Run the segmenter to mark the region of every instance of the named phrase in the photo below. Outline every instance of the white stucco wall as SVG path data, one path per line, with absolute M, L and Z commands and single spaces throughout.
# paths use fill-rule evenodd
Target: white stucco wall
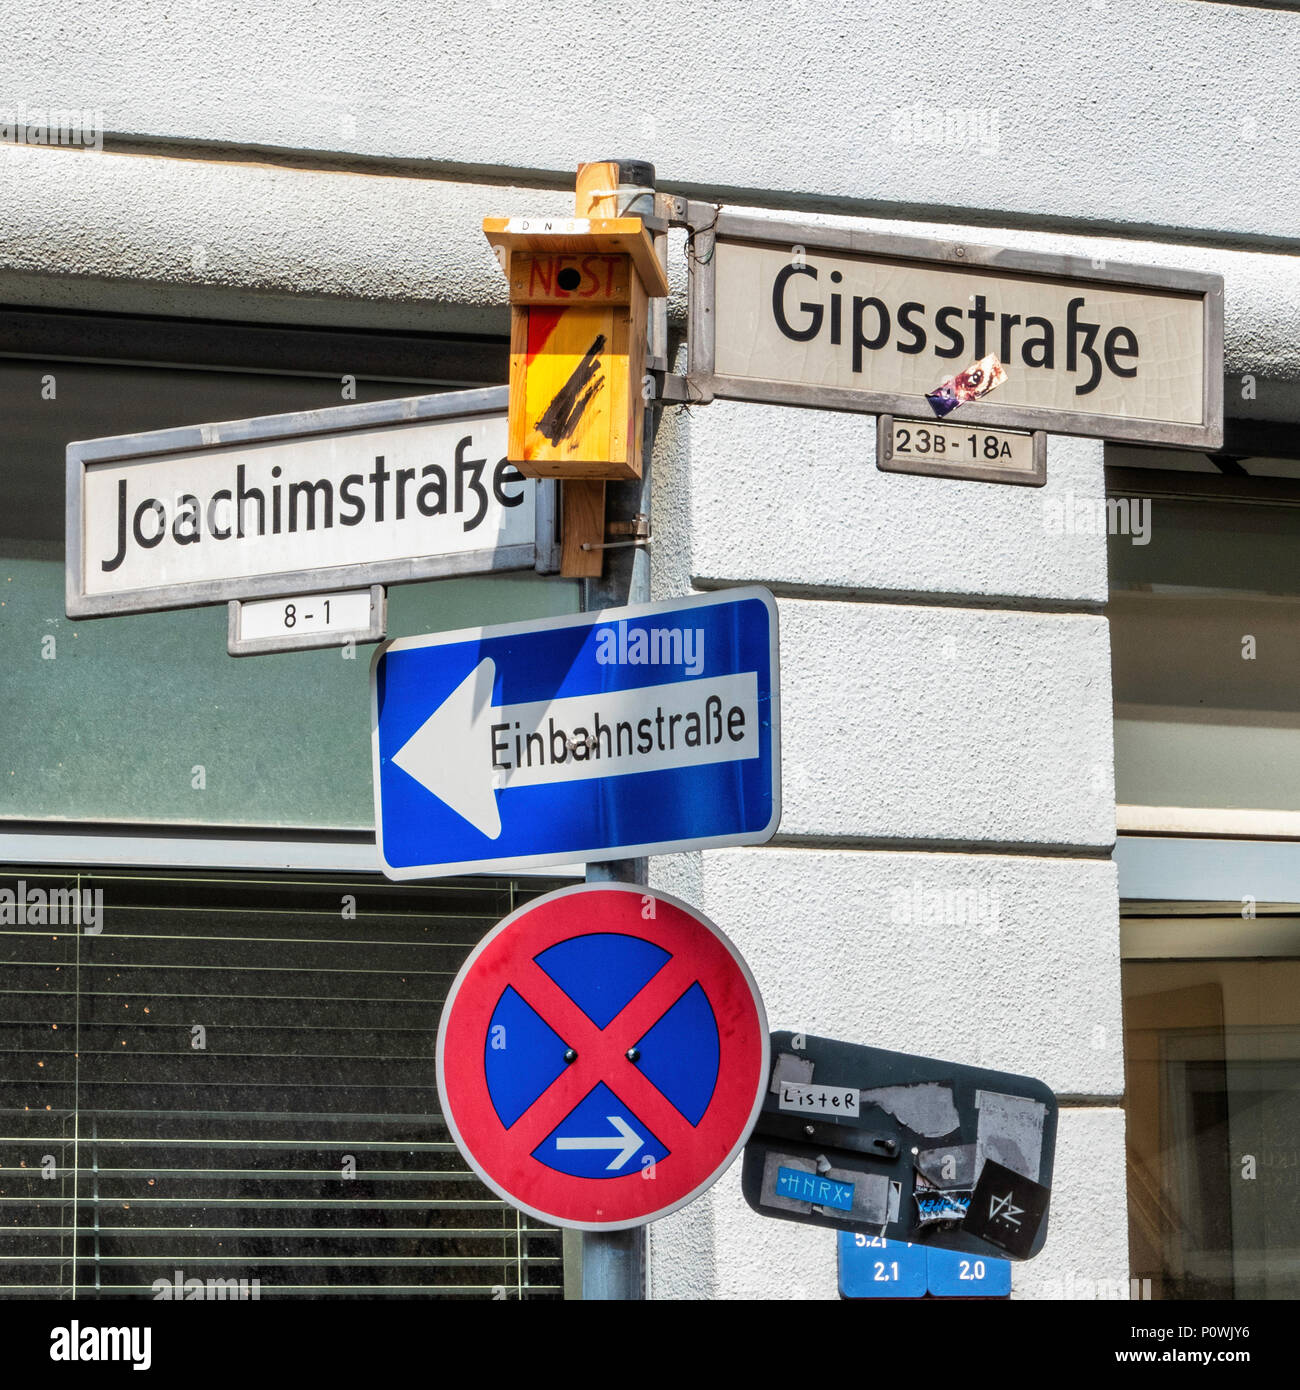
M 678 482 L 690 507 L 688 571 L 698 583 L 772 582 L 814 593 L 863 590 L 896 596 L 958 594 L 982 601 L 1031 598 L 1079 606 L 1104 604 L 1107 595 L 1106 556 L 1086 535 L 1066 535 L 1046 524 L 1045 501 L 1096 495 L 1102 484 L 1102 453 L 1094 441 L 1052 436 L 1046 486 L 1031 488 L 880 472 L 876 467 L 875 417 L 719 400 L 689 416 L 692 464 Z
M 995 14 L 951 0 L 922 4 L 863 3 L 859 0 L 668 0 L 650 9 L 606 2 L 575 11 L 518 0 L 431 7 L 419 0 L 333 9 L 296 1 L 269 7 L 252 0 L 184 0 L 161 9 L 149 0 L 115 0 L 52 32 L 46 10 L 10 4 L 0 62 L 0 92 L 13 99 L 102 109 L 108 130 L 128 135 L 436 162 L 442 166 L 567 172 L 581 159 L 630 153 L 657 162 L 665 184 L 822 201 L 1009 211 L 1037 218 L 1293 236 L 1299 214 L 1284 170 L 1300 140 L 1300 110 L 1279 95 L 1294 90 L 1296 15 L 1183 0 L 1007 0 Z M 902 136 L 895 111 L 919 105 L 929 110 L 974 109 L 982 120 L 958 159 Z
M 572 208 L 572 170 L 553 175 L 546 187 L 476 182 L 471 175 L 379 165 L 368 173 L 257 163 L 256 152 L 214 150 L 194 159 L 0 144 L 0 264 L 7 302 L 263 321 L 469 333 L 507 333 L 506 285 L 480 229 L 485 215 L 562 215 Z M 855 218 L 801 210 L 782 214 L 842 226 L 1213 273 L 1225 280 L 1225 370 L 1236 409 L 1263 418 L 1290 418 L 1300 411 L 1300 269 L 1294 254 L 1267 246 L 1233 246 L 1045 230 L 1007 216 L 988 224 L 919 220 L 915 213 Z M 670 267 L 670 314 L 679 325 L 685 317 L 685 260 L 678 255 Z M 817 427 L 819 448 L 831 431 L 870 431 L 869 419 Z M 1244 373 L 1257 378 L 1256 398 L 1243 407 L 1237 387 Z
M 738 945 L 759 982 L 772 1026 L 1038 1076 L 1061 1095 L 1115 1097 L 1123 1091 L 1115 869 L 1109 861 L 1008 855 L 763 848 L 706 852 L 697 903 Z M 927 910 L 924 896 L 936 894 L 964 910 Z
M 575 163 L 624 153 L 656 162 L 661 186 L 733 204 L 889 230 L 1219 272 L 1226 281 L 1226 371 L 1267 380 L 1252 413 L 1285 419 L 1300 392 L 1300 268 L 1293 253 L 1300 215 L 1287 170 L 1300 133 L 1294 90 L 1300 15 L 1184 0 L 1008 0 L 995 16 L 959 3 L 863 6 L 858 0 L 668 1 L 651 11 L 607 6 L 578 15 L 517 0 L 440 10 L 405 0 L 368 11 L 301 6 L 114 0 L 50 36 L 48 14 L 9 5 L 0 57 L 0 104 L 99 109 L 110 138 L 104 154 L 0 146 L 0 303 L 358 327 L 504 333 L 504 284 L 478 227 L 486 213 L 564 213 Z M 871 418 L 721 402 L 666 413 L 655 458 L 654 580 L 657 596 L 757 580 L 779 594 L 784 668 L 785 816 L 776 846 L 655 861 L 654 880 L 710 912 L 749 956 L 775 1024 L 1034 1073 L 1064 1097 L 1050 1235 L 1044 1255 L 1015 1273 L 1017 1297 L 1053 1291 L 1053 1280 L 1117 1281 L 1127 1276 L 1116 888 L 1106 853 L 1115 833 L 1104 537 L 1052 535 L 1041 523 L 1044 497 L 1103 495 L 1101 443 L 1052 437 L 1045 490 L 877 473 Z M 652 1231 L 652 1290 L 657 1297 L 835 1297 L 834 1241 L 828 1233 L 753 1216 L 732 1171 L 709 1196 Z M 903 923 L 891 917 L 891 892 L 916 882 L 974 889 L 998 911 L 973 924 Z M 968 139 L 955 156 L 926 143 L 927 122 L 958 110 Z M 685 276 L 674 265 L 672 311 L 680 324 Z M 611 72 L 637 72 L 610 100 Z
M 776 845 L 652 861 L 652 881 L 697 903 L 738 943 L 763 991 L 771 1025 L 1039 1076 L 1063 1099 L 1050 1232 L 1043 1256 L 1012 1271 L 1015 1298 L 1128 1287 L 1118 922 L 1114 869 L 1105 857 L 1115 837 L 1108 625 L 1094 610 L 1105 595 L 1105 537 L 1046 533 L 1039 490 L 884 475 L 875 470 L 873 429 L 857 417 L 716 402 L 669 423 L 656 454 L 656 591 L 663 593 L 740 581 L 767 582 L 780 596 L 784 813 Z M 838 1296 L 833 1235 L 756 1215 L 744 1204 L 734 1170 L 705 1203 L 655 1228 L 650 1246 L 653 1296 L 793 1299 Z M 1100 443 L 1050 438 L 1049 490 L 1105 495 Z M 916 888 L 971 905 L 966 920 L 915 919 Z

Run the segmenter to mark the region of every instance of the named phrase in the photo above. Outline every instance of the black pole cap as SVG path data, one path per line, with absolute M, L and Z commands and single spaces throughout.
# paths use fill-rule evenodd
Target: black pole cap
M 593 162 L 612 163 L 618 166 L 619 180 L 620 184 L 643 188 L 655 188 L 655 165 L 647 161 L 628 159 L 611 159 Z

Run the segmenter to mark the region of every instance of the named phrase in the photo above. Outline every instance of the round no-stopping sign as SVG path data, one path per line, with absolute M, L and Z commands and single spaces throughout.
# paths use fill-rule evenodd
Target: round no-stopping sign
M 763 1003 L 747 966 L 720 930 L 681 900 L 634 885 L 578 885 L 546 895 L 507 917 L 485 937 L 461 968 L 444 1006 L 437 1043 L 437 1076 L 444 1114 L 460 1151 L 480 1177 L 505 1200 L 548 1223 L 590 1230 L 628 1228 L 665 1216 L 698 1196 L 725 1171 L 745 1143 L 760 1110 L 769 1069 L 769 1039 Z

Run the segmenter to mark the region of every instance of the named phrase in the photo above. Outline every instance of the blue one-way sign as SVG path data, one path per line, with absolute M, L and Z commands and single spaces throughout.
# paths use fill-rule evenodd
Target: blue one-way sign
M 385 874 L 400 879 L 626 857 L 766 841 L 780 819 L 777 633 L 776 605 L 766 589 L 747 587 L 702 596 L 561 618 L 401 639 L 378 649 L 371 671 L 373 749 L 378 845 Z

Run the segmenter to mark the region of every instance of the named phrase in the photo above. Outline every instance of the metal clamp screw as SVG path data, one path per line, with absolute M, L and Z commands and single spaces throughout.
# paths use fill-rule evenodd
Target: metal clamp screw
M 599 543 L 583 542 L 580 549 L 587 551 L 644 546 L 648 547 L 652 540 L 649 517 L 643 513 L 638 513 L 632 521 L 612 521 L 607 526 L 607 534 L 614 536 L 629 536 L 633 539 Z

